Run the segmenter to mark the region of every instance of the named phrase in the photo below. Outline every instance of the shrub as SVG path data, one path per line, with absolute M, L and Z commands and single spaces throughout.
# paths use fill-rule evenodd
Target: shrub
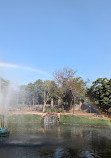
M 54 109 L 46 109 L 46 112 L 62 112 L 62 108 L 57 108 L 59 109 L 56 108 L 52 108 Z

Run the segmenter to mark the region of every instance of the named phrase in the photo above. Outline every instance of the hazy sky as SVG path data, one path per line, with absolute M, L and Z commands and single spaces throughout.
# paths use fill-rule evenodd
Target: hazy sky
M 44 79 L 51 79 L 49 73 L 52 74 L 56 70 L 61 69 L 64 67 L 68 66 L 77 71 L 78 76 L 82 76 L 84 80 L 88 78 L 92 81 L 96 80 L 99 77 L 111 77 L 111 0 L 0 0 L 0 62 L 7 64 L 0 64 L 0 75 L 6 79 L 10 79 L 19 80 L 20 83 L 25 83 L 34 81 L 39 78 Z M 12 65 L 12 66 L 7 63 L 13 64 L 17 64 L 17 66 Z M 21 66 L 25 66 L 23 70 Z

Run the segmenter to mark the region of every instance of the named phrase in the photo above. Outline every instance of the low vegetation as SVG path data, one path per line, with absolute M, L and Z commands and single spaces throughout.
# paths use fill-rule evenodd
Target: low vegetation
M 67 114 L 69 115 L 61 114 L 60 117 L 59 122 L 60 120 L 60 124 L 72 124 L 70 125 L 74 124 L 83 125 L 93 126 L 97 126 L 106 127 L 107 126 L 106 121 L 102 118 L 95 118 L 91 116 L 87 116 L 73 115 Z M 9 125 L 11 123 L 18 123 L 16 124 L 23 123 L 35 123 L 39 124 L 41 123 L 41 119 L 42 119 L 41 115 L 33 114 L 19 114 L 15 115 L 16 114 L 9 116 L 8 121 Z
M 58 108 L 56 108 L 52 108 L 54 109 L 46 109 L 46 112 L 55 112 L 59 113 L 65 111 L 61 108 L 56 109 Z
M 41 116 L 36 114 L 23 114 L 25 115 L 21 114 L 16 114 L 18 115 L 13 115 L 9 116 L 8 121 L 10 123 L 40 123 L 41 121 Z
M 107 78 L 98 78 L 94 83 L 93 81 L 92 85 L 87 91 L 88 96 L 96 106 L 104 112 L 109 113 L 107 112 L 111 113 L 111 109 L 110 111 L 111 105 L 111 79 L 108 80 Z
M 104 119 L 97 119 L 90 117 L 86 116 L 82 116 L 70 115 L 61 115 L 60 118 L 60 123 L 73 124 L 88 125 L 92 126 L 90 125 L 95 126 L 107 126 L 107 125 Z

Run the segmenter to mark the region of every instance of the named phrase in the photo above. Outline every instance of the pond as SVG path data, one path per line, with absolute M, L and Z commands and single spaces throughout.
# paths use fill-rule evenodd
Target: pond
M 41 125 L 37 124 L 26 123 L 24 124 L 10 124 L 9 126 L 11 133 L 12 134 L 8 137 L 1 137 L 0 140 L 0 158 L 53 158 L 103 158 L 107 158 L 111 157 L 111 133 L 110 129 L 96 128 L 79 126 L 61 125 L 59 127 L 53 128 L 47 128 L 49 127 L 42 128 Z

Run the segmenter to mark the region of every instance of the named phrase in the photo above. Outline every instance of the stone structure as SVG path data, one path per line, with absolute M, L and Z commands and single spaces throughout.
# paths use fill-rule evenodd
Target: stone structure
M 49 113 L 44 116 L 43 117 L 41 121 L 42 127 L 49 128 L 53 128 L 58 126 L 59 124 L 59 119 L 57 114 L 51 113 Z

